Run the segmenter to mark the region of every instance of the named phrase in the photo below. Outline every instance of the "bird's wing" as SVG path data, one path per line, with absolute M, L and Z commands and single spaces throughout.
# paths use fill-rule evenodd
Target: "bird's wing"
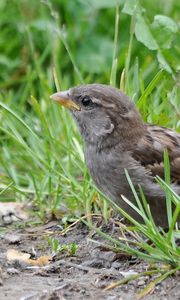
M 180 184 L 180 134 L 177 133 L 167 128 L 157 126 L 153 125 L 147 125 L 147 130 L 145 135 L 139 142 L 134 150 L 132 154 L 134 159 L 140 162 L 147 170 L 152 176 L 158 175 L 164 179 L 164 158 L 163 160 L 164 149 L 167 149 L 169 154 L 171 169 L 171 181 Z

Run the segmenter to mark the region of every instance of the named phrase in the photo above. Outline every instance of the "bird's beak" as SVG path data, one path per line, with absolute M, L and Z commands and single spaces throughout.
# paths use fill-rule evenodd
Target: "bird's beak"
M 66 91 L 58 92 L 51 95 L 50 98 L 55 101 L 59 103 L 67 108 L 72 109 L 80 110 L 80 106 L 75 103 L 70 97 L 70 95 L 69 90 Z

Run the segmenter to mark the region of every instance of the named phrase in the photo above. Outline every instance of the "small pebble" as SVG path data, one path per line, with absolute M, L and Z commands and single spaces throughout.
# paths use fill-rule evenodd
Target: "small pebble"
M 145 281 L 143 280 L 139 280 L 137 283 L 138 286 L 142 286 L 145 285 Z
M 20 234 L 14 234 L 9 233 L 5 234 L 3 238 L 6 239 L 4 240 L 10 244 L 16 244 L 20 242 L 22 238 Z
M 17 269 L 15 268 L 8 268 L 7 271 L 7 273 L 11 275 L 18 274 L 21 272 Z
M 116 269 L 120 269 L 122 267 L 122 263 L 117 261 L 114 261 L 111 266 L 112 266 L 112 268 Z
M 108 251 L 99 253 L 100 254 L 99 257 L 100 258 L 106 261 L 111 262 L 115 261 L 116 257 L 116 253 L 115 253 L 111 251 Z

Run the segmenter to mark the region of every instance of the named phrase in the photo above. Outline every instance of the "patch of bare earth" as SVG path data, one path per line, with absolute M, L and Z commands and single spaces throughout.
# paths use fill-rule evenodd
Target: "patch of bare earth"
M 120 253 L 115 253 L 104 248 L 92 242 L 92 238 L 98 241 L 102 241 L 102 238 L 98 237 L 96 233 L 90 232 L 86 226 L 82 224 L 78 224 L 66 233 L 62 235 L 59 231 L 59 227 L 52 224 L 52 227 L 42 230 L 44 231 L 31 228 L 31 232 L 26 230 L 12 230 L 1 235 L 0 240 L 0 300 L 30 300 L 87 299 L 100 299 L 115 300 L 136 299 L 136 294 L 153 279 L 147 276 L 107 291 L 104 290 L 109 284 L 123 278 L 127 274 L 139 273 L 148 269 L 148 263 L 137 260 Z M 6 254 L 8 249 L 15 249 L 22 252 L 30 253 L 34 259 L 43 255 L 52 255 L 52 250 L 48 245 L 47 238 L 53 237 L 59 240 L 60 245 L 75 243 L 79 246 L 74 256 L 70 256 L 67 252 L 62 252 L 55 256 L 49 264 L 42 266 L 31 265 L 17 261 L 8 261 Z M 169 278 L 157 285 L 145 299 L 180 299 L 180 283 L 177 276 Z M 114 227 L 110 225 L 106 230 L 110 235 L 115 231 Z

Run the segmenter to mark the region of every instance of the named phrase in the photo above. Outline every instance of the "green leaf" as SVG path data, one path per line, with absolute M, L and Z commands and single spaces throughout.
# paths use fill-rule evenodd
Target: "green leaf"
M 137 17 L 137 21 L 135 25 L 135 35 L 138 41 L 144 44 L 148 49 L 153 50 L 157 50 L 159 47 L 152 33 L 151 32 L 150 28 L 145 20 L 142 15 L 138 15 Z
M 158 44 L 160 48 L 170 48 L 178 28 L 177 24 L 170 18 L 166 16 L 162 15 L 156 15 L 153 22 L 150 26 L 152 32 L 154 37 L 155 37 Z
M 136 9 L 136 14 L 137 12 L 137 5 L 140 12 L 140 8 L 141 9 L 138 5 L 138 0 L 126 0 L 124 6 L 122 10 L 122 13 L 124 13 L 132 16 L 134 13 Z

